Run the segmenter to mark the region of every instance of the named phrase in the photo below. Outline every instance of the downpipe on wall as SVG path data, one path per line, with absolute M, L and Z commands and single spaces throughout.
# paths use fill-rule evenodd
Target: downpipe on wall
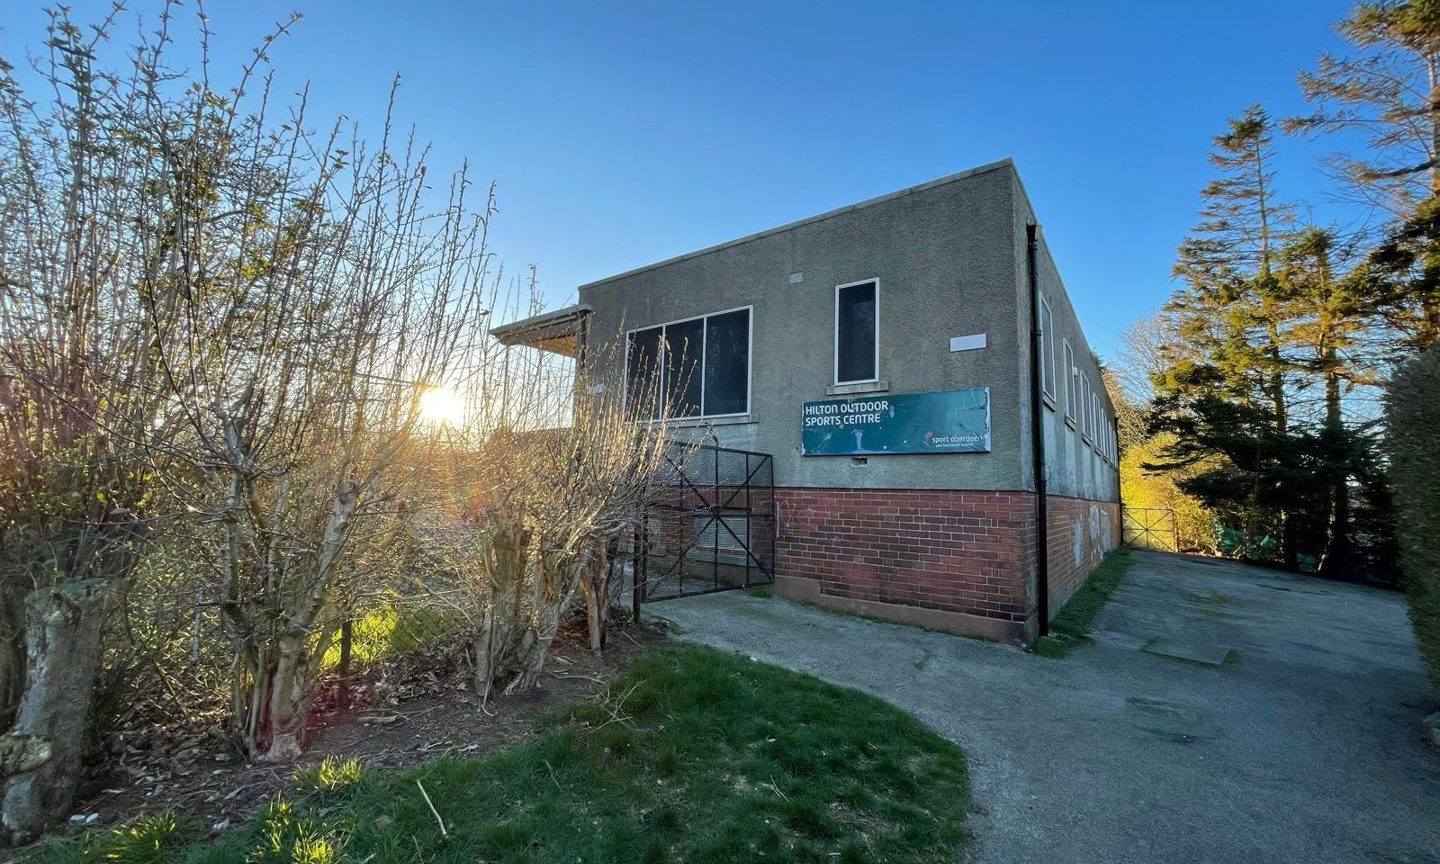
M 1037 260 L 1039 226 L 1033 222 L 1026 225 L 1027 247 L 1027 278 L 1029 294 L 1031 344 L 1029 368 L 1031 405 L 1031 433 L 1037 540 L 1037 592 L 1038 636 L 1048 634 L 1049 602 L 1048 569 L 1048 507 L 1046 486 L 1041 369 L 1039 363 L 1042 356 L 1042 336 L 1040 324 Z

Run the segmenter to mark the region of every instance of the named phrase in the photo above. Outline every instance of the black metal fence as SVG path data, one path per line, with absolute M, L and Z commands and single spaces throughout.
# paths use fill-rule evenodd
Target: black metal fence
M 1134 508 L 1122 506 L 1121 517 L 1122 545 L 1131 548 L 1179 552 L 1178 533 L 1175 511 L 1170 508 Z
M 640 518 L 632 547 L 632 578 L 639 603 L 773 583 L 776 522 L 772 458 L 767 454 L 722 447 L 675 444 L 668 448 L 664 464 L 654 483 L 660 487 L 655 501 Z

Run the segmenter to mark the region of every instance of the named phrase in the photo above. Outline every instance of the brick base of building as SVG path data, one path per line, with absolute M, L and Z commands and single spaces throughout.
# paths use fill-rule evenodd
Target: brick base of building
M 1118 503 L 1051 496 L 1047 496 L 1049 596 L 1049 610 L 1052 618 L 1065 604 L 1109 551 L 1120 543 L 1120 516 Z
M 801 601 L 945 631 L 1028 645 L 1038 630 L 1032 584 L 1037 558 L 1033 493 L 1017 491 L 823 489 L 792 487 L 775 489 L 779 518 L 775 555 L 777 593 Z M 1118 504 L 1051 497 L 1047 532 L 1051 560 L 1063 566 L 1051 568 L 1052 614 L 1063 604 L 1054 591 L 1067 598 L 1111 546 L 1118 526 Z M 1072 553 L 1078 537 L 1079 559 Z

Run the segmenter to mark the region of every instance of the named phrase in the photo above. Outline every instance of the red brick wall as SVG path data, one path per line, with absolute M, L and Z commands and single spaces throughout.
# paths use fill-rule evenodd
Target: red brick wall
M 779 517 L 775 572 L 782 576 L 816 581 L 820 597 L 878 602 L 991 619 L 997 626 L 955 627 L 1018 641 L 1025 639 L 1026 623 L 1032 612 L 1026 581 L 1034 566 L 1034 496 L 1025 492 L 776 488 Z
M 1047 522 L 1049 585 L 1049 609 L 1052 619 L 1105 555 L 1119 544 L 1119 503 L 1051 496 L 1047 496 Z

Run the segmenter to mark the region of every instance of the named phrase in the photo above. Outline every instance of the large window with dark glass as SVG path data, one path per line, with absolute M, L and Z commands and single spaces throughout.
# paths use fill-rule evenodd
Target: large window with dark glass
M 878 283 L 873 280 L 836 287 L 835 361 L 835 384 L 875 381 L 878 377 L 878 308 Z
M 749 408 L 750 308 L 745 308 L 629 332 L 627 339 L 627 404 L 654 419 L 666 416 L 673 418 L 715 417 L 748 413 Z

